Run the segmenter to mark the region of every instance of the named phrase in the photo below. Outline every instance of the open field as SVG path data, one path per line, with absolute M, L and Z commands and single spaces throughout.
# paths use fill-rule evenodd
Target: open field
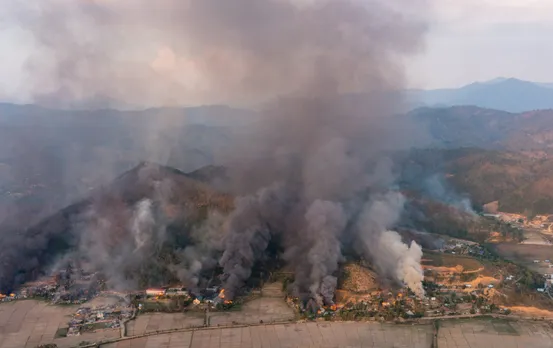
M 80 336 L 55 338 L 56 333 L 59 329 L 66 328 L 71 314 L 75 311 L 78 306 L 53 306 L 46 303 L 32 300 L 26 300 L 0 304 L 0 348 L 18 348 L 29 347 L 33 348 L 40 344 L 55 342 L 60 348 L 76 346 L 79 342 L 86 341 L 95 341 L 103 339 L 119 337 L 120 333 L 119 329 L 106 329 L 91 333 L 85 333 Z
M 549 266 L 550 264 L 543 262 L 546 260 L 553 260 L 553 245 L 536 245 L 526 244 L 502 243 L 495 246 L 498 253 L 503 257 L 526 266 L 535 271 L 541 273 L 553 273 L 553 269 Z M 539 260 L 539 263 L 534 263 L 533 260 Z
M 383 324 L 374 322 L 317 322 L 243 326 L 232 328 L 215 327 L 192 331 L 177 332 L 125 340 L 117 343 L 104 345 L 101 347 L 118 348 L 161 347 L 169 348 L 214 347 L 245 347 L 379 347 L 383 348 L 402 347 L 432 347 L 433 326 L 429 320 L 428 324 L 406 325 Z M 74 309 L 70 307 L 50 306 L 45 303 L 34 301 L 20 301 L 0 305 L 0 348 L 34 347 L 39 344 L 53 342 L 60 347 L 73 347 L 84 341 L 93 341 L 120 336 L 118 330 L 105 330 L 95 333 L 74 337 L 54 339 L 54 335 L 58 328 L 64 327 L 67 319 Z M 551 323 L 487 318 L 451 319 L 440 321 L 437 339 L 439 348 L 463 347 L 468 348 L 553 347 L 553 330 Z M 135 322 L 128 323 L 135 328 L 128 331 L 128 335 L 138 335 L 142 333 L 173 328 L 184 328 L 200 322 L 200 318 L 191 314 L 162 314 L 157 313 L 139 316 Z M 259 324 L 258 319 L 265 315 L 285 315 L 284 307 L 273 302 L 277 298 L 259 298 L 242 307 L 242 312 L 228 312 L 229 315 L 240 315 L 245 318 L 247 313 L 252 323 Z M 225 318 L 224 324 L 228 324 L 229 318 Z
M 288 324 L 252 326 L 248 327 L 219 329 L 174 333 L 129 340 L 103 346 L 111 348 L 174 347 L 192 348 L 199 347 L 213 348 L 234 347 L 268 347 L 272 348 L 289 347 L 352 347 L 407 348 L 432 347 L 433 327 L 432 323 L 416 325 L 398 325 L 361 322 L 312 322 Z M 531 321 L 522 321 L 488 318 L 478 318 L 474 319 L 440 320 L 437 338 L 437 348 L 488 348 L 499 347 L 503 348 L 526 347 L 538 348 L 553 347 L 553 330 L 550 323 Z
M 540 348 L 553 346 L 553 331 L 549 323 L 529 321 L 514 321 L 499 319 L 471 319 L 449 320 L 441 321 L 438 336 L 438 348 L 455 348 L 459 347 L 472 348 L 490 348 L 497 347 L 506 348 L 525 347 Z
M 310 323 L 302 323 L 254 326 L 237 328 L 229 328 L 176 333 L 148 337 L 102 346 L 112 348 L 139 348 L 154 347 L 181 348 L 194 347 L 217 348 L 235 347 L 239 348 L 260 347 L 278 348 L 283 347 L 336 347 L 421 348 L 430 348 L 432 340 L 432 325 L 394 325 L 373 323 L 349 322 L 319 323 L 312 322 Z
M 204 323 L 204 312 L 198 313 L 149 313 L 138 315 L 135 320 L 132 320 L 127 323 L 127 335 L 130 336 L 139 335 L 150 332 L 154 332 L 158 330 L 177 329 L 196 327 L 202 326 Z
M 209 313 L 209 322 L 210 326 L 241 324 L 253 324 L 290 321 L 295 319 L 295 312 L 287 305 L 283 299 L 263 297 L 243 304 L 240 311 L 216 312 Z
M 550 240 L 551 236 L 547 236 L 546 234 L 541 233 L 541 231 L 539 230 L 534 229 L 530 229 L 526 228 L 528 229 L 524 229 L 524 236 L 525 240 L 521 242 L 523 243 L 521 244 L 538 245 L 547 245 L 552 246 L 552 244 Z
M 242 305 L 240 310 L 223 312 L 209 312 L 207 315 L 209 326 L 224 326 L 236 324 L 253 324 L 290 321 L 295 319 L 295 315 L 293 311 L 282 299 L 267 297 L 262 297 L 248 302 Z M 158 330 L 179 329 L 204 326 L 205 312 L 187 312 L 185 313 L 148 313 L 138 315 L 136 319 L 131 321 L 127 324 L 127 335 L 131 336 L 158 331 Z
M 476 259 L 469 256 L 447 254 L 434 252 L 424 252 L 422 262 L 424 268 L 432 268 L 436 269 L 443 268 L 454 268 L 458 266 L 462 266 L 465 272 L 477 271 L 483 269 L 483 265 Z

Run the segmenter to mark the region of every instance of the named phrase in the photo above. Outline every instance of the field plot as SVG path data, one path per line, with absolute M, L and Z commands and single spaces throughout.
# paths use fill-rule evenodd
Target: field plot
M 56 343 L 60 348 L 76 346 L 79 342 L 86 341 L 94 341 L 109 338 L 119 337 L 121 331 L 117 330 L 102 330 L 92 333 L 87 333 L 80 336 L 56 338 L 56 333 L 66 327 L 71 314 L 76 310 L 77 306 L 53 306 L 46 303 L 32 300 L 26 300 L 0 304 L 0 348 L 18 348 L 29 347 L 33 348 L 40 344 L 51 343 Z
M 551 246 L 552 245 L 550 241 L 551 237 L 541 233 L 541 231 L 532 229 L 525 229 L 524 232 L 524 236 L 525 240 L 521 242 L 521 244 L 538 245 L 547 245 Z
M 545 260 L 549 260 L 553 261 L 553 245 L 535 245 L 525 244 L 503 243 L 496 245 L 496 249 L 500 255 L 515 262 L 525 265 L 531 269 L 540 273 L 553 273 L 553 268 L 551 263 L 546 263 Z
M 280 298 L 263 297 L 244 303 L 242 306 L 240 311 L 218 312 L 209 313 L 209 322 L 210 326 L 241 324 L 253 324 L 277 322 L 281 322 L 295 319 L 295 312 L 286 304 L 284 300 Z
M 150 332 L 154 332 L 159 330 L 163 330 L 185 328 L 198 327 L 204 324 L 204 312 L 199 312 L 197 313 L 147 313 L 138 315 L 135 320 L 132 320 L 127 323 L 127 335 L 130 336 L 139 335 Z
M 499 319 L 474 319 L 470 320 L 449 320 L 441 322 L 438 337 L 438 347 L 443 348 L 454 348 L 458 347 L 475 348 L 486 348 L 497 347 L 506 348 L 525 347 L 540 348 L 553 346 L 553 331 L 548 323 L 529 321 L 511 321 Z
M 534 260 L 538 260 L 542 261 L 548 259 L 553 258 L 553 246 L 547 245 L 532 245 L 526 244 L 504 243 L 496 245 L 497 250 L 504 256 L 510 258 L 515 258 L 521 261 L 530 263 Z
M 469 256 L 456 255 L 440 253 L 430 252 L 424 252 L 422 262 L 424 268 L 432 268 L 438 270 L 441 268 L 450 268 L 452 269 L 458 266 L 461 266 L 464 272 L 476 272 L 483 269 L 483 265 L 477 260 Z
M 332 323 L 305 323 L 253 326 L 249 327 L 217 329 L 161 335 L 126 341 L 104 346 L 111 348 L 144 348 L 148 347 L 187 348 L 196 347 L 215 348 L 238 347 L 242 348 L 259 347 L 279 348 L 284 347 L 319 347 L 332 348 L 336 347 L 399 348 L 427 348 L 431 346 L 432 340 L 432 325 L 390 325 L 374 323 L 334 322 Z

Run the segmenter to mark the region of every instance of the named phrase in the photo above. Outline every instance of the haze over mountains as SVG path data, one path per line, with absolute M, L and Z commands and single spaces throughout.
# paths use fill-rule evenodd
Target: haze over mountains
M 0 222 L 14 226 L 35 221 L 45 214 L 52 213 L 86 194 L 92 188 L 107 182 L 144 160 L 168 165 L 189 172 L 210 164 L 223 164 L 229 154 L 228 149 L 255 123 L 257 111 L 220 106 L 205 106 L 189 108 L 157 108 L 138 111 L 96 110 L 55 110 L 32 105 L 5 104 L 0 104 L 0 185 L 2 196 L 0 203 Z M 543 110 L 514 113 L 471 106 L 455 106 L 438 108 L 423 107 L 396 117 L 399 126 L 406 118 L 418 125 L 425 141 L 421 144 L 435 148 L 450 149 L 465 147 L 515 152 L 526 151 L 534 157 L 546 157 L 553 144 L 553 110 Z M 492 89 L 504 85 L 519 84 L 519 80 L 499 80 L 485 85 Z M 533 88 L 550 89 L 533 83 Z
M 497 78 L 492 80 L 484 82 L 475 82 L 459 88 L 427 90 L 411 90 L 407 91 L 408 98 L 414 105 L 439 106 L 469 105 L 512 112 L 520 112 L 532 110 L 553 108 L 553 86 L 549 83 L 538 83 L 512 78 Z
M 164 189 L 152 190 L 151 182 L 163 183 L 163 178 L 171 177 L 174 182 L 186 182 L 182 189 L 201 187 L 198 195 L 173 190 L 174 202 L 165 207 L 155 207 L 164 221 L 180 208 L 201 217 L 207 213 L 204 197 L 220 197 L 214 205 L 217 210 L 228 210 L 235 193 L 225 180 L 225 161 L 247 158 L 248 152 L 228 154 L 229 149 L 235 149 L 243 134 L 256 125 L 257 111 L 220 106 L 206 106 L 191 108 L 160 108 L 137 111 L 97 110 L 55 110 L 32 105 L 0 104 L 0 227 L 21 239 L 45 234 L 45 239 L 37 240 L 38 248 L 71 248 L 71 242 L 58 238 L 68 231 L 68 224 L 87 216 L 94 202 L 100 202 L 95 210 L 117 205 L 128 215 L 122 216 L 107 213 L 109 224 L 132 217 L 132 211 L 150 203 L 140 199 L 155 199 Z M 497 200 L 502 211 L 532 214 L 553 212 L 553 182 L 551 178 L 553 138 L 553 110 L 511 112 L 475 106 L 452 106 L 448 107 L 422 107 L 397 117 L 389 126 L 399 127 L 403 124 L 415 124 L 423 140 L 412 150 L 403 150 L 390 157 L 397 168 L 399 188 L 405 192 L 417 192 L 408 201 L 400 226 L 434 231 L 436 226 L 455 226 L 452 233 L 458 233 L 462 226 L 444 205 L 453 207 L 469 215 L 484 204 Z M 147 166 L 142 165 L 122 176 L 118 176 L 143 161 L 150 161 L 170 166 L 186 172 L 203 169 L 186 175 L 170 168 L 156 166 L 145 175 L 139 175 Z M 13 269 L 31 277 L 35 264 L 52 260 L 50 254 L 38 254 L 21 269 Z M 488 84 L 472 84 L 470 89 L 485 87 L 481 91 L 520 83 L 516 80 L 499 80 Z M 160 267 L 142 269 L 160 275 L 165 280 L 172 278 L 171 269 Z M 174 238 L 187 238 L 191 227 L 184 221 L 174 221 L 184 233 Z M 108 239 L 100 247 L 104 249 L 119 248 Z M 188 255 L 182 254 L 170 262 L 186 263 Z M 107 196 L 122 187 L 122 193 L 111 199 Z M 532 83 L 532 87 L 549 91 L 549 87 Z M 141 236 L 121 235 L 122 240 Z M 19 281 L 16 274 L 5 275 Z M 156 175 L 159 171 L 164 173 L 159 180 Z M 198 276 L 194 273 L 179 276 Z M 491 100 L 501 101 L 496 95 Z M 162 244 L 156 253 L 164 250 Z

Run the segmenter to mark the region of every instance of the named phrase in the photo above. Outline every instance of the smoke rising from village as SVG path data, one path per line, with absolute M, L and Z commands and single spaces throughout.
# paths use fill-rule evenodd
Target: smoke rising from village
M 224 272 L 223 286 L 231 299 L 245 283 L 273 237 L 278 236 L 284 248 L 283 259 L 295 268 L 296 280 L 291 287 L 298 297 L 315 299 L 319 305 L 332 303 L 343 246 L 351 240 L 363 242 L 359 255 L 374 263 L 382 276 L 406 285 L 422 297 L 421 251 L 417 244 L 406 245 L 393 229 L 402 209 L 402 198 L 393 185 L 395 174 L 389 157 L 394 151 L 411 147 L 421 139 L 417 128 L 394 115 L 400 110 L 401 98 L 398 92 L 404 85 L 403 60 L 421 50 L 425 26 L 421 18 L 411 18 L 398 10 L 424 6 L 426 1 L 398 0 L 391 1 L 337 0 L 296 1 L 292 0 L 164 0 L 154 12 L 150 1 L 51 1 L 39 3 L 29 14 L 21 13 L 21 22 L 28 24 L 40 46 L 50 59 L 47 64 L 37 56 L 29 59 L 29 67 L 38 80 L 35 98 L 45 102 L 60 101 L 67 104 L 104 95 L 131 103 L 144 102 L 161 105 L 192 102 L 220 102 L 261 105 L 256 119 L 243 129 L 231 147 L 222 149 L 218 157 L 228 169 L 231 184 L 228 189 L 239 194 L 233 211 L 223 224 L 215 224 L 209 228 L 222 230 L 224 237 L 219 245 L 205 244 L 181 250 L 181 259 L 172 268 L 178 277 L 191 283 L 197 282 L 200 272 L 214 266 L 214 262 L 201 257 L 220 255 L 218 261 Z M 147 259 L 164 237 L 164 214 L 153 214 L 153 202 L 141 201 L 127 213 L 131 222 L 126 227 L 132 231 L 132 245 L 118 251 L 122 263 Z M 90 243 L 87 253 L 96 253 L 97 235 L 84 233 L 80 243 Z M 148 61 L 144 58 L 153 46 L 159 51 Z M 101 247 L 97 259 L 109 259 Z M 129 52 L 135 52 L 137 58 L 129 60 Z M 99 229 L 110 230 L 109 221 Z M 165 202 L 164 194 L 159 194 L 158 201 Z M 156 152 L 158 143 L 151 146 Z

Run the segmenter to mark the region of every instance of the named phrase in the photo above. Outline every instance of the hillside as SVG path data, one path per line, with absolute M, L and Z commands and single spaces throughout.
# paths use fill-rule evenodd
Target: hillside
M 96 189 L 86 198 L 65 208 L 27 229 L 6 234 L 0 252 L 0 292 L 11 289 L 14 285 L 35 277 L 51 268 L 64 255 L 72 255 L 70 259 L 92 265 L 92 271 L 112 272 L 117 268 L 117 277 L 145 285 L 169 280 L 172 274 L 168 268 L 172 262 L 178 262 L 178 250 L 194 243 L 194 238 L 207 238 L 203 236 L 194 236 L 195 230 L 213 212 L 227 213 L 233 209 L 233 197 L 220 192 L 176 169 L 149 163 L 144 163 L 121 175 L 108 185 Z M 140 247 L 144 247 L 139 254 L 132 251 Z
M 548 84 L 537 83 L 511 78 L 500 78 L 489 81 L 483 82 L 477 82 L 458 88 L 430 90 L 410 90 L 407 94 L 412 103 L 416 103 L 432 107 L 437 106 L 470 105 L 485 108 L 496 109 L 515 113 L 541 109 L 549 109 L 553 108 L 553 88 Z
M 443 180 L 447 182 L 461 194 L 468 194 L 474 206 L 481 206 L 486 203 L 499 200 L 499 211 L 526 213 L 530 214 L 553 213 L 553 179 L 551 175 L 553 168 L 553 157 L 545 154 L 538 156 L 531 152 L 517 152 L 465 148 L 461 149 L 441 150 L 437 149 L 414 151 L 403 167 L 404 186 L 417 188 L 417 183 L 433 173 L 442 173 Z
M 502 111 L 469 106 L 457 106 L 442 108 L 420 108 L 408 113 L 413 118 L 428 131 L 431 141 L 435 146 L 452 148 L 461 147 L 480 147 L 490 149 L 505 149 L 513 151 L 528 150 L 549 150 L 553 148 L 553 110 L 541 110 L 519 113 L 510 113 Z
M 119 174 L 130 169 L 140 161 L 145 160 L 170 166 L 189 172 L 214 163 L 222 157 L 221 153 L 229 147 L 231 128 L 243 126 L 251 117 L 251 111 L 221 106 L 206 106 L 186 108 L 161 108 L 136 111 L 101 110 L 55 110 L 32 105 L 0 104 L 0 225 L 4 228 L 27 227 L 77 200 L 87 196 L 93 188 L 111 181 Z

